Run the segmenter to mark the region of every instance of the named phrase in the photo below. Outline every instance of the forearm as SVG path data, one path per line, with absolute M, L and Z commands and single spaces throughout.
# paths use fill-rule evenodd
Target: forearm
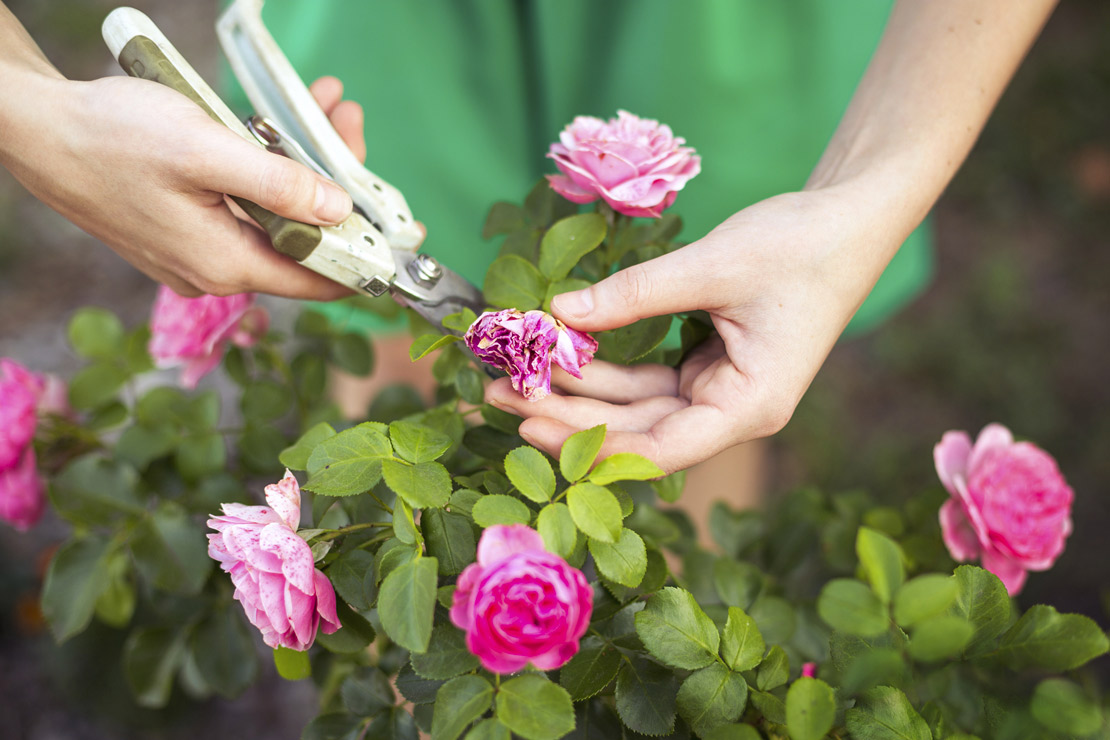
M 49 88 L 65 79 L 47 59 L 13 14 L 0 1 L 0 89 L 4 90 L 0 98 L 0 165 L 12 166 L 8 158 L 25 147 L 28 133 L 35 131 L 38 125 L 34 119 L 39 115 L 33 109 L 47 103 Z
M 883 214 L 884 227 L 891 231 L 883 266 L 907 234 L 920 223 L 966 157 L 1001 94 L 1055 5 L 1054 0 L 900 0 L 893 10 L 883 37 L 835 134 L 806 185 L 807 189 L 840 186 L 863 196 Z

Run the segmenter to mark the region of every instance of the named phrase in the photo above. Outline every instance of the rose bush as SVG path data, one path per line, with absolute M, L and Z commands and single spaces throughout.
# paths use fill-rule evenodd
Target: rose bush
M 616 211 L 631 217 L 657 217 L 674 202 L 679 190 L 700 171 L 700 159 L 681 137 L 675 137 L 669 127 L 654 120 L 640 118 L 625 111 L 619 111 L 617 118 L 606 121 L 593 117 L 579 116 L 560 134 L 559 141 L 551 145 L 548 155 L 563 174 L 546 176 L 552 187 L 561 195 L 574 203 L 589 203 L 601 198 Z
M 466 568 L 458 578 L 450 612 L 452 622 L 467 633 L 467 646 L 487 670 L 498 673 L 514 673 L 529 665 L 542 670 L 559 669 L 578 652 L 580 639 L 588 628 L 592 606 L 592 591 L 582 573 L 546 550 L 540 534 L 524 525 L 495 525 L 484 531 L 477 550 L 477 561 Z
M 981 560 L 983 567 L 998 576 L 1012 596 L 1021 591 L 1029 571 L 1042 571 L 1051 567 L 1064 548 L 1066 539 L 1072 530 L 1071 509 L 1074 496 L 1050 455 L 1029 442 L 1015 442 L 1010 431 L 998 423 L 983 428 L 973 446 L 966 432 L 950 431 L 945 434 L 934 452 L 937 473 L 952 497 L 941 507 L 940 520 L 945 543 L 954 559 L 961 562 Z
M 546 312 L 534 310 L 524 312 L 512 309 L 493 312 L 485 312 L 474 321 L 464 335 L 465 344 L 480 360 L 509 374 L 514 388 L 530 401 L 540 400 L 551 392 L 551 364 L 556 364 L 577 378 L 582 378 L 580 368 L 590 363 L 599 344 L 589 335 L 569 327 Z
M 149 350 L 157 366 L 163 368 L 182 367 L 182 384 L 187 388 L 194 388 L 199 380 L 218 365 L 228 344 L 244 347 L 252 346 L 266 330 L 269 317 L 263 308 L 253 307 L 254 295 L 240 294 L 223 297 L 208 295 L 195 298 L 181 297 L 167 287 L 161 285 L 154 305 L 151 320 L 151 336 Z

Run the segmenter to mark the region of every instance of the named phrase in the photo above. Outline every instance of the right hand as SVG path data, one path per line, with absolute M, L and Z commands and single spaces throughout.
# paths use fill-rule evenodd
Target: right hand
M 40 76 L 34 91 L 21 99 L 22 111 L 6 134 L 4 163 L 29 191 L 153 278 L 185 296 L 258 292 L 299 299 L 330 300 L 348 295 L 350 290 L 311 271 L 275 251 L 262 230 L 233 216 L 224 194 L 243 197 L 285 217 L 318 225 L 336 225 L 352 212 L 351 198 L 338 186 L 291 160 L 256 147 L 215 121 L 186 97 L 154 82 L 117 76 L 84 83 Z M 342 89 L 332 77 L 314 90 L 341 133 L 358 155 L 362 143 L 361 110 L 353 103 L 339 101 Z

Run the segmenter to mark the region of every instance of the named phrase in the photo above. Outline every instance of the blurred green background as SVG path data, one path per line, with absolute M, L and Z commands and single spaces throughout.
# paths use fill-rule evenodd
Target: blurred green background
M 1049 574 L 1033 574 L 1020 600 L 1026 605 L 1043 600 L 1067 611 L 1081 611 L 1110 627 L 1110 550 L 1105 535 L 1110 527 L 1110 161 L 1110 5 L 1103 0 L 1069 0 L 1059 7 L 1006 94 L 970 158 L 936 207 L 937 279 L 923 296 L 877 331 L 838 345 L 789 424 L 772 442 L 766 485 L 771 492 L 804 483 L 830 490 L 866 488 L 894 505 L 911 493 L 936 484 L 931 449 L 947 429 L 977 430 L 995 420 L 1053 453 L 1076 492 L 1075 529 L 1064 555 Z M 0 530 L 0 727 L 3 738 L 185 738 L 205 731 L 217 737 L 294 737 L 313 706 L 308 689 L 270 677 L 240 702 L 175 707 L 168 727 L 129 707 L 125 690 L 111 664 L 113 632 L 97 629 L 60 652 L 50 650 L 34 607 L 37 579 L 51 543 L 61 539 L 61 524 L 49 519 L 31 535 Z M 146 278 L 31 197 L 4 172 L 0 172 L 0 356 L 14 356 L 37 370 L 66 373 L 77 365 L 64 346 L 64 322 L 76 308 L 90 304 L 108 306 L 132 324 L 145 319 L 155 288 Z M 15 0 L 7 3 L 66 76 L 84 79 L 117 73 L 99 37 L 99 23 L 115 3 L 92 0 Z M 216 71 L 214 35 L 215 2 L 144 1 L 132 3 L 152 17 L 209 80 Z M 102 679 L 92 684 L 72 667 L 90 661 L 104 666 Z M 92 706 L 126 724 L 126 728 L 89 718 Z

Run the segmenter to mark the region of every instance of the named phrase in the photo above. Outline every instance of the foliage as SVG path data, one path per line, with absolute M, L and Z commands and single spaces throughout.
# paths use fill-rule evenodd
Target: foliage
M 335 588 L 342 630 L 319 637 L 310 657 L 281 648 L 273 654 L 278 671 L 291 681 L 310 677 L 320 688 L 320 715 L 304 729 L 303 738 L 416 738 L 420 729 L 436 740 L 600 738 L 1019 738 L 1093 736 L 1108 729 L 1097 685 L 1076 671 L 1110 647 L 1094 621 L 1041 604 L 1022 611 L 995 576 L 971 565 L 954 568 L 942 547 L 935 515 L 944 497 L 939 487 L 905 501 L 899 510 L 876 506 L 867 495 L 801 489 L 776 499 L 765 511 L 735 511 L 719 503 L 710 520 L 716 551 L 700 548 L 686 516 L 656 503 L 674 500 L 682 484 L 639 456 L 622 453 L 597 462 L 606 429 L 597 426 L 572 436 L 556 461 L 516 435 L 517 419 L 482 403 L 481 375 L 459 344 L 421 333 L 412 355 L 435 354 L 436 403 L 353 424 L 342 419 L 326 397 L 327 357 L 350 371 L 367 372 L 373 361 L 364 338 L 337 332 L 318 314 L 305 312 L 288 338 L 275 331 L 256 347 L 229 351 L 223 368 L 239 390 L 237 409 L 227 409 L 214 391 L 190 393 L 146 383 L 145 328 L 126 331 L 99 313 L 78 313 L 71 332 L 75 349 L 91 361 L 71 395 L 86 422 L 50 441 L 51 503 L 74 528 L 47 571 L 42 607 L 58 640 L 67 640 L 96 620 L 129 633 L 120 657 L 137 704 L 163 707 L 177 687 L 195 697 L 238 695 L 255 680 L 257 636 L 231 598 L 231 583 L 206 555 L 204 519 L 223 503 L 253 499 L 287 467 L 297 472 L 309 503 L 302 535 Z M 594 592 L 592 623 L 574 658 L 559 670 L 501 677 L 482 669 L 448 616 L 456 577 L 474 558 L 484 527 L 521 522 L 537 529 L 549 549 L 586 573 Z M 552 296 L 671 249 L 680 224 L 673 215 L 642 225 L 602 207 L 582 215 L 541 183 L 521 205 L 496 204 L 484 232 L 506 237 L 485 282 L 486 298 L 497 307 L 548 308 Z M 600 357 L 617 362 L 676 361 L 707 333 L 698 315 L 647 321 L 600 335 Z M 683 345 L 663 344 L 673 320 L 680 324 Z M 474 317 L 455 315 L 444 324 L 457 333 Z M 819 677 L 800 677 L 801 664 L 816 661 Z

